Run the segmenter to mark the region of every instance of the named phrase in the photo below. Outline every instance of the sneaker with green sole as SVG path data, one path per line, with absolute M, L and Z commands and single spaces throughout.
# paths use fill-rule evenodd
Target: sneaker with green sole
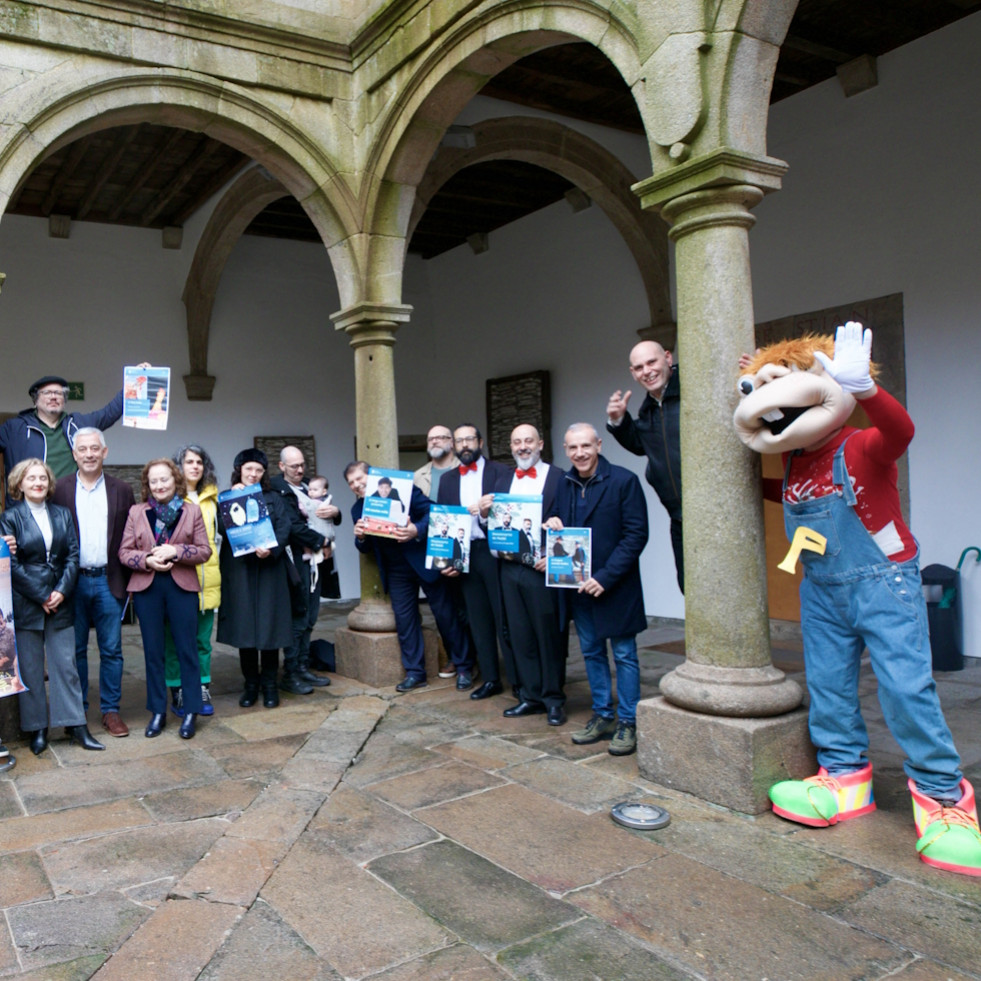
M 571 737 L 571 741 L 576 744 L 591 744 L 613 735 L 617 728 L 616 718 L 608 719 L 594 713 L 584 729 L 574 732 Z
M 630 755 L 636 751 L 636 724 L 619 722 L 608 749 L 609 755 L 620 756 Z

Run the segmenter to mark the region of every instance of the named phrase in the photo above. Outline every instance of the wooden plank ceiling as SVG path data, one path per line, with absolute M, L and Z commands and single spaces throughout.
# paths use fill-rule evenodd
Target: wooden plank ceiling
M 18 188 L 7 209 L 8 213 L 37 217 L 64 215 L 72 219 L 149 228 L 180 226 L 250 161 L 241 152 L 199 133 L 150 124 L 137 124 L 100 131 L 63 147 L 40 163 Z M 838 67 L 862 55 L 879 56 L 978 10 L 981 0 L 801 0 L 779 57 L 771 102 L 776 102 L 834 76 Z M 410 251 L 428 259 L 464 243 L 473 233 L 487 233 L 559 200 L 573 186 L 557 175 L 536 166 L 513 161 L 492 161 L 471 166 L 452 177 L 433 198 L 410 243 Z M 541 51 L 520 60 L 487 83 L 481 94 L 514 103 L 639 134 L 643 128 L 632 95 L 615 68 L 597 49 L 587 43 L 570 43 Z M 284 197 L 264 210 L 247 230 L 251 234 L 307 241 L 320 241 L 316 231 L 296 200 Z

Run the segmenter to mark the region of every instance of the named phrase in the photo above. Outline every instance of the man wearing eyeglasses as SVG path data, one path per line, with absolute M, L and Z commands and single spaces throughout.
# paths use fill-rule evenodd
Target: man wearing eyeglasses
M 459 466 L 460 462 L 454 451 L 452 433 L 448 427 L 441 425 L 434 425 L 427 434 L 427 448 L 428 462 L 414 472 L 413 483 L 432 501 L 436 501 L 441 477 L 446 473 Z
M 123 406 L 123 393 L 121 389 L 107 405 L 91 413 L 64 412 L 69 392 L 68 382 L 60 376 L 48 375 L 39 379 L 30 386 L 29 393 L 33 406 L 0 425 L 0 446 L 7 475 L 20 460 L 35 457 L 44 460 L 58 478 L 78 472 L 72 449 L 75 435 L 82 428 L 94 428 L 104 432 L 121 418 Z

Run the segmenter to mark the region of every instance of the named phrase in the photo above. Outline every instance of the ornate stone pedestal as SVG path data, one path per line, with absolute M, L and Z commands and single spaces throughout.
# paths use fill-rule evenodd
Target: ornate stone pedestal
M 766 718 L 740 718 L 710 715 L 677 708 L 661 696 L 641 701 L 638 706 L 638 766 L 642 775 L 652 781 L 746 813 L 762 813 L 770 808 L 767 789 L 777 781 L 790 778 L 797 779 L 816 773 L 817 765 L 807 730 L 807 711 L 803 708 L 778 716 Z

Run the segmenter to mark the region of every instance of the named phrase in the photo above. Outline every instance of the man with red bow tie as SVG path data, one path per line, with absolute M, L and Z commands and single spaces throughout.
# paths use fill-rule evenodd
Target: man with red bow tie
M 532 519 L 525 519 L 519 533 L 519 553 L 500 553 L 500 578 L 507 632 L 513 650 L 519 683 L 519 703 L 504 710 L 503 715 L 510 718 L 546 713 L 549 726 L 562 726 L 565 722 L 564 670 L 565 650 L 559 625 L 558 590 L 547 589 L 543 560 L 535 564 L 525 564 L 523 553 L 539 556 L 543 555 L 542 542 L 529 537 Z M 509 444 L 517 468 L 501 475 L 495 488 L 496 493 L 524 496 L 540 496 L 543 500 L 543 515 L 553 510 L 556 493 L 562 479 L 562 471 L 540 460 L 544 442 L 535 426 L 523 423 L 513 430 Z
M 445 473 L 440 480 L 437 499 L 438 504 L 467 507 L 472 517 L 471 544 L 469 572 L 462 575 L 454 569 L 443 570 L 443 576 L 460 577 L 464 604 L 483 682 L 469 697 L 477 700 L 501 694 L 503 690 L 498 659 L 498 642 L 499 638 L 509 683 L 514 687 L 517 683 L 512 652 L 503 634 L 500 584 L 496 559 L 491 555 L 486 536 L 486 520 L 496 485 L 502 474 L 510 475 L 510 468 L 482 457 L 483 438 L 474 424 L 462 424 L 453 431 L 453 446 L 460 463 L 457 469 Z

